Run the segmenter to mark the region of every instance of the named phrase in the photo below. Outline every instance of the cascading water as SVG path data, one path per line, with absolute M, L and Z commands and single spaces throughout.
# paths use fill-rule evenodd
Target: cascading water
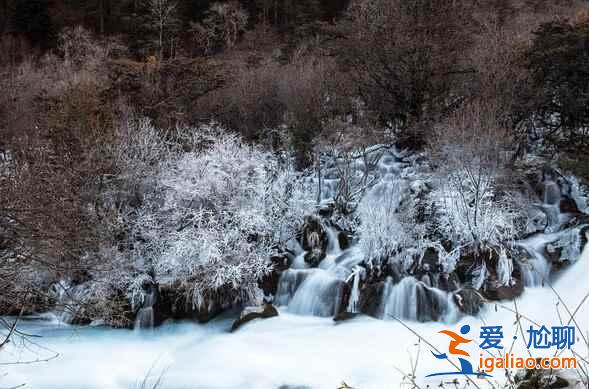
M 359 313 L 359 307 L 358 307 L 360 295 L 359 286 L 361 277 L 364 272 L 363 268 L 359 267 L 355 267 L 351 276 L 352 282 L 352 288 L 348 304 L 347 311 L 351 313 Z M 350 279 L 348 277 L 348 282 Z
M 347 278 L 351 274 L 354 266 L 364 258 L 354 249 L 341 251 L 334 228 L 324 226 L 328 242 L 326 256 L 321 262 L 318 268 L 309 269 L 304 261 L 304 252 L 295 257 L 292 266 L 281 275 L 275 300 L 276 304 L 286 306 L 290 312 L 303 315 L 326 316 L 334 316 L 339 310 Z
M 552 267 L 550 262 L 546 257 L 544 253 L 546 245 L 557 240 L 560 235 L 559 233 L 553 233 L 549 234 L 537 233 L 521 241 L 516 244 L 525 249 L 531 257 L 527 262 L 521 264 L 522 273 L 525 286 L 534 287 L 543 285 L 543 281 L 547 279 L 550 273 Z
M 58 321 L 62 323 L 71 324 L 75 319 L 78 312 L 81 308 L 80 304 L 85 298 L 88 292 L 87 286 L 83 284 L 74 284 L 70 279 L 64 279 L 53 285 L 52 289 L 57 303 L 56 305 L 57 309 L 54 313 Z
M 446 322 L 455 322 L 460 315 L 457 308 L 452 299 L 452 295 L 435 288 L 429 287 L 422 282 L 412 277 L 405 277 L 395 285 L 389 277 L 386 282 L 381 305 L 381 318 L 385 320 L 393 320 L 402 319 L 416 321 L 439 320 Z
M 329 255 L 333 258 L 341 253 L 341 251 L 337 237 L 337 235 L 336 231 L 333 227 L 329 226 L 323 226 L 324 229 L 327 235 L 328 242 L 327 253 Z
M 208 324 L 170 323 L 143 336 L 134 336 L 127 331 L 105 327 L 88 328 L 75 326 L 56 330 L 49 324 L 24 322 L 24 332 L 46 334 L 41 340 L 44 348 L 17 350 L 14 341 L 7 344 L 0 354 L 0 365 L 9 366 L 8 374 L 0 374 L 0 386 L 17 387 L 23 383 L 39 389 L 68 388 L 102 388 L 125 389 L 136 386 L 137 380 L 153 370 L 156 360 L 166 365 L 165 385 L 171 389 L 198 385 L 211 388 L 253 387 L 260 389 L 287 387 L 333 388 L 343 380 L 354 387 L 381 388 L 404 383 L 407 376 L 401 376 L 391 365 L 412 373 L 417 386 L 434 386 L 424 378 L 439 363 L 406 327 L 395 322 L 394 318 L 419 321 L 437 315 L 437 320 L 453 324 L 452 329 L 467 323 L 473 328 L 483 325 L 502 326 L 509 337 L 516 330 L 514 322 L 527 325 L 529 319 L 546 326 L 561 325 L 569 319 L 559 300 L 565 301 L 575 309 L 575 320 L 581 328 L 589 328 L 589 304 L 581 304 L 586 292 L 586 275 L 589 270 L 589 244 L 582 247 L 580 259 L 575 259 L 581 244 L 580 225 L 560 232 L 563 218 L 561 214 L 552 220 L 559 220 L 558 231 L 535 234 L 517 243 L 529 253 L 531 258 L 521 266 L 527 286 L 541 286 L 541 275 L 549 276 L 550 263 L 544 250 L 555 244 L 568 259 L 577 263 L 554 280 L 553 285 L 559 297 L 549 288 L 529 288 L 514 302 L 504 301 L 478 317 L 460 315 L 453 301 L 454 295 L 430 286 L 430 274 L 400 279 L 390 277 L 382 281 L 383 288 L 377 299 L 383 321 L 363 316 L 343 325 L 336 325 L 328 319 L 290 314 L 329 316 L 339 309 L 341 293 L 346 282 L 350 288 L 347 311 L 359 311 L 368 276 L 360 263 L 365 257 L 358 245 L 340 251 L 336 231 L 325 231 L 328 242 L 326 255 L 315 269 L 305 262 L 305 252 L 294 240 L 292 250 L 295 256 L 290 268 L 282 273 L 274 303 L 287 307 L 275 318 L 253 322 L 242 330 L 230 334 L 231 319 L 214 320 Z M 428 341 L 438 345 L 440 330 L 449 328 L 449 324 L 413 322 L 410 327 Z M 508 282 L 514 264 L 501 254 L 495 271 L 501 284 Z M 156 295 L 149 289 L 138 315 L 151 323 Z M 524 342 L 513 342 L 511 353 L 525 355 L 529 352 Z M 497 370 L 492 387 L 506 385 L 502 371 Z M 60 357 L 36 364 L 26 362 L 51 357 L 50 349 L 60 353 Z M 420 363 L 414 363 L 411 357 L 417 342 L 421 348 Z M 397 169 L 390 165 L 379 168 L 384 175 L 393 176 Z M 22 355 L 22 363 L 11 365 L 15 355 Z M 84 291 L 67 285 L 70 295 Z M 305 374 L 291 366 L 305 365 Z M 60 300 L 68 300 L 67 293 L 62 293 Z M 476 381 L 483 388 L 487 388 L 483 380 Z M 556 203 L 545 195 L 545 202 Z M 63 370 L 68 374 L 54 374 Z M 563 239 L 570 232 L 570 239 Z
M 325 256 L 318 264 L 316 268 L 309 268 L 309 264 L 305 261 L 306 252 L 297 252 L 289 269 L 283 272 L 280 278 L 274 302 L 280 306 L 285 306 L 289 312 L 303 315 L 326 316 L 333 316 L 344 310 L 350 313 L 357 313 L 361 312 L 362 284 L 366 271 L 363 266 L 357 266 L 367 258 L 365 245 L 356 245 L 342 251 L 339 244 L 338 233 L 332 226 L 325 222 L 320 222 L 322 233 L 312 232 L 313 248 L 322 246 L 317 241 L 317 237 L 321 235 L 327 240 Z M 407 276 L 397 284 L 389 277 L 378 293 L 382 301 L 369 304 L 379 311 L 376 315 L 386 319 L 395 318 L 407 320 L 435 320 L 454 321 L 459 315 L 451 294 L 425 284 L 411 276 Z M 406 164 L 393 151 L 387 150 L 379 160 L 359 159 L 354 160 L 354 169 L 364 175 L 369 169 L 373 169 L 377 184 L 371 186 L 365 201 L 379 202 L 386 201 L 391 204 L 391 211 L 396 213 L 396 208 L 409 188 L 405 179 L 401 178 Z M 327 202 L 330 201 L 329 195 L 335 196 L 338 185 L 336 176 L 327 169 L 323 181 L 324 187 L 321 198 Z M 391 235 L 382 239 L 394 240 L 394 231 L 390 231 Z
M 138 310 L 134 326 L 135 330 L 150 329 L 154 327 L 154 307 L 156 300 L 156 294 L 154 286 L 150 286 L 148 290 L 144 293 L 142 307 Z
M 546 215 L 547 221 L 544 231 L 533 234 L 530 237 L 515 243 L 524 249 L 531 257 L 528 261 L 521 263 L 524 285 L 533 287 L 542 286 L 544 280 L 548 280 L 552 267 L 551 263 L 546 256 L 546 249 L 547 245 L 558 240 L 565 234 L 570 232 L 561 231 L 562 226 L 572 218 L 569 214 L 565 214 L 560 211 L 560 204 L 563 197 L 561 188 L 550 173 L 545 173 L 543 184 L 543 203 L 539 206 Z M 579 253 L 576 252 L 571 255 L 577 257 Z
M 541 206 L 547 217 L 547 221 L 546 232 L 554 232 L 558 230 L 560 226 L 560 211 L 559 206 L 561 198 L 561 191 L 559 186 L 556 182 L 549 178 L 544 179 L 544 190 L 543 203 Z
M 297 290 L 288 304 L 288 308 L 290 312 L 304 315 L 325 316 L 332 316 L 337 313 L 341 299 L 343 290 L 343 281 L 337 278 L 333 273 L 319 269 L 313 269 L 312 273 L 302 284 Z

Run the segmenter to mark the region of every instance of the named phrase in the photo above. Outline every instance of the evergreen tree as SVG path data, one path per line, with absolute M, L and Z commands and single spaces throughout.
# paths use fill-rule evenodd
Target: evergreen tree
M 48 8 L 48 4 L 47 0 L 18 0 L 16 4 L 15 11 L 12 18 L 12 24 L 14 29 L 18 32 L 24 34 L 34 45 L 46 43 L 50 31 L 51 23 Z

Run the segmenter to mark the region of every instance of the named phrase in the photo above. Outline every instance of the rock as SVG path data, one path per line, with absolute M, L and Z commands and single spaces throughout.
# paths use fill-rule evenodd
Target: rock
M 432 272 L 437 273 L 442 270 L 440 263 L 438 251 L 433 248 L 429 247 L 424 251 L 423 256 L 419 262 L 415 261 L 414 266 L 413 272 L 417 274 L 430 273 Z
M 259 282 L 259 286 L 262 290 L 265 296 L 272 296 L 276 295 L 280 278 L 281 272 L 273 270 L 267 274 L 265 274 Z
M 211 320 L 231 307 L 232 306 L 222 304 L 218 301 L 209 299 L 204 303 L 202 307 L 194 307 L 192 302 L 187 299 L 188 294 L 183 285 L 178 282 L 173 284 L 160 284 L 158 288 L 158 297 L 154 306 L 154 325 L 159 325 L 168 319 L 181 320 L 192 320 L 201 323 L 205 323 Z M 227 293 L 232 293 L 228 290 Z M 221 291 L 220 295 L 224 294 Z
M 563 230 L 558 239 L 547 244 L 544 250 L 545 256 L 550 260 L 557 270 L 558 270 L 578 260 L 587 241 L 586 233 L 589 229 L 589 225 L 582 227 L 573 227 Z
M 499 256 L 496 250 L 485 250 L 481 251 L 468 251 L 462 253 L 454 271 L 458 277 L 461 284 L 471 284 L 475 277 L 473 271 L 485 264 L 488 271 L 492 272 L 496 267 L 499 257 Z
M 574 200 L 567 196 L 564 196 L 560 201 L 559 207 L 561 212 L 564 213 L 573 213 L 577 214 L 580 213 L 579 208 L 578 210 L 577 205 Z
M 524 289 L 523 280 L 520 266 L 515 260 L 513 263 L 514 269 L 512 273 L 512 284 L 507 285 L 503 285 L 497 282 L 496 276 L 494 273 L 492 278 L 487 279 L 482 288 L 481 293 L 484 298 L 490 300 L 510 300 L 521 295 Z
M 474 289 L 470 288 L 464 288 L 454 293 L 453 298 L 460 311 L 466 314 L 474 316 L 478 314 L 484 303 L 484 299 L 479 292 Z
M 304 257 L 304 261 L 312 267 L 317 267 L 321 261 L 325 258 L 326 254 L 325 251 L 315 248 L 306 253 Z
M 349 282 L 341 282 L 340 290 L 339 301 L 336 306 L 336 316 L 345 312 L 348 308 L 352 290 L 352 280 L 349 280 Z
M 557 375 L 557 371 L 546 369 L 522 369 L 515 374 L 516 389 L 559 389 L 569 387 L 569 382 L 565 379 Z M 539 358 L 537 358 L 537 359 L 539 363 Z
M 271 256 L 270 260 L 272 264 L 272 270 L 267 274 L 265 274 L 259 282 L 259 287 L 263 291 L 265 296 L 272 296 L 276 295 L 277 290 L 280 277 L 283 271 L 287 270 L 290 262 L 287 251 L 282 253 Z
M 438 275 L 437 280 L 437 286 L 440 290 L 448 292 L 454 291 L 459 288 L 459 281 L 457 276 L 454 272 L 449 274 L 447 273 L 443 272 Z
M 353 313 L 345 311 L 342 311 L 333 317 L 334 322 L 340 322 L 349 320 L 354 318 L 361 314 L 357 313 Z
M 304 250 L 308 251 L 305 256 L 305 260 L 311 267 L 315 267 L 325 258 L 328 245 L 328 237 L 319 218 L 315 216 L 307 216 L 301 232 L 301 245 Z
M 268 318 L 278 316 L 278 312 L 274 306 L 270 304 L 265 304 L 264 306 L 256 307 L 247 307 L 241 312 L 240 316 L 233 324 L 231 330 L 232 332 L 236 330 L 243 325 L 253 320 L 260 318 Z
M 331 203 L 323 204 L 318 210 L 318 214 L 323 217 L 327 217 L 327 218 L 331 217 L 333 213 L 335 208 L 335 204 L 333 202 L 329 202 Z
M 351 236 L 347 233 L 348 232 L 340 231 L 337 236 L 339 245 L 341 250 L 345 250 L 350 247 Z
M 374 283 L 366 284 L 362 287 L 361 291 L 358 305 L 361 312 L 374 317 L 378 317 L 380 313 L 380 308 L 383 296 L 383 293 L 385 285 L 385 281 L 381 281 Z
M 556 389 L 565 388 L 569 386 L 569 385 L 568 381 L 563 378 L 559 376 L 554 375 L 551 377 L 544 377 L 541 381 L 541 385 L 544 385 L 546 388 L 551 389 Z

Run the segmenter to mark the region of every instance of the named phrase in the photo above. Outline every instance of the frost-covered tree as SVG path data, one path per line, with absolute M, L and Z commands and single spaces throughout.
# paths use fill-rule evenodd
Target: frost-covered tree
M 472 249 L 497 248 L 516 236 L 520 229 L 521 211 L 524 207 L 516 203 L 517 197 L 511 194 L 508 186 L 503 184 L 507 181 L 505 173 L 506 153 L 506 144 L 510 136 L 499 128 L 493 107 L 482 105 L 473 105 L 456 114 L 438 129 L 438 136 L 435 141 L 434 155 L 439 163 L 437 188 L 431 193 L 431 197 L 439 212 L 439 231 L 443 237 L 460 246 L 466 246 Z
M 406 245 L 408 234 L 399 218 L 399 208 L 408 184 L 401 180 L 396 180 L 392 182 L 382 182 L 375 186 L 362 200 L 357 210 L 360 222 L 358 230 L 360 238 L 359 242 L 369 262 L 375 265 L 390 260 L 405 262 L 406 258 L 399 256 L 402 247 Z
M 166 169 L 159 173 L 156 186 L 141 208 L 135 224 L 135 233 L 142 241 L 139 267 L 154 274 L 157 282 L 171 284 L 179 282 L 195 308 L 206 308 L 212 303 L 228 305 L 255 301 L 259 298 L 258 280 L 270 270 L 269 258 L 277 246 L 283 245 L 292 237 L 303 221 L 303 216 L 314 210 L 314 194 L 288 165 L 280 164 L 273 155 L 243 142 L 240 138 L 215 127 L 205 126 L 197 129 L 184 129 L 183 132 L 192 132 L 190 151 L 173 156 Z
M 511 205 L 509 197 L 503 198 L 497 195 L 492 175 L 480 168 L 473 170 L 468 168 L 449 173 L 433 195 L 441 215 L 439 227 L 443 235 L 462 245 L 480 248 L 493 246 L 497 247 L 516 236 L 517 231 L 517 222 L 520 212 Z

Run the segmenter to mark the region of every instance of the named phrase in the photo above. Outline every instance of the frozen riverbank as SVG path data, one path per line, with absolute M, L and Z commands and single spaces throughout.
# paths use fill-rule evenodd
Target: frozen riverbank
M 396 369 L 410 371 L 410 360 L 417 355 L 417 337 L 399 323 L 363 317 L 337 324 L 328 318 L 292 315 L 282 309 L 278 317 L 250 323 L 235 333 L 229 333 L 231 319 L 221 319 L 205 325 L 171 324 L 155 330 L 138 333 L 133 331 L 86 327 L 59 326 L 45 322 L 26 322 L 20 330 L 44 336 L 33 341 L 49 350 L 42 350 L 31 344 L 24 348 L 15 344 L 0 355 L 2 363 L 43 359 L 59 353 L 57 357 L 47 362 L 0 366 L 3 387 L 26 383 L 26 387 L 43 389 L 54 388 L 140 388 L 144 376 L 152 374 L 151 384 L 163 373 L 162 388 L 265 388 L 293 387 L 336 388 L 343 381 L 358 389 L 399 387 L 403 377 Z M 505 339 L 510 339 L 514 332 L 514 303 L 489 304 L 479 317 L 468 317 L 453 326 L 435 322 L 407 324 L 441 349 L 447 347 L 447 340 L 436 332 L 446 328 L 455 329 L 466 322 L 473 327 L 475 343 L 480 325 L 504 325 Z M 560 324 L 558 311 L 565 322 L 568 318 L 562 302 L 557 308 L 558 298 L 549 287 L 527 288 L 516 304 L 522 316 L 548 326 Z M 554 287 L 572 311 L 589 291 L 585 278 L 589 270 L 589 251 L 586 247 L 579 261 L 554 282 Z M 432 357 L 427 346 L 422 343 L 421 354 L 416 372 L 418 381 L 438 386 L 439 380 L 422 378 L 436 369 L 450 368 Z M 589 329 L 589 308 L 584 304 L 575 317 L 580 328 Z M 491 383 L 504 381 L 504 372 L 495 371 Z M 513 353 L 527 352 L 521 341 L 516 341 Z M 583 356 L 587 352 L 580 337 L 575 349 Z M 490 387 L 489 381 L 475 380 L 482 387 Z M 475 366 L 478 349 L 474 344 L 469 350 L 476 352 L 473 359 Z M 522 326 L 531 324 L 522 318 Z

